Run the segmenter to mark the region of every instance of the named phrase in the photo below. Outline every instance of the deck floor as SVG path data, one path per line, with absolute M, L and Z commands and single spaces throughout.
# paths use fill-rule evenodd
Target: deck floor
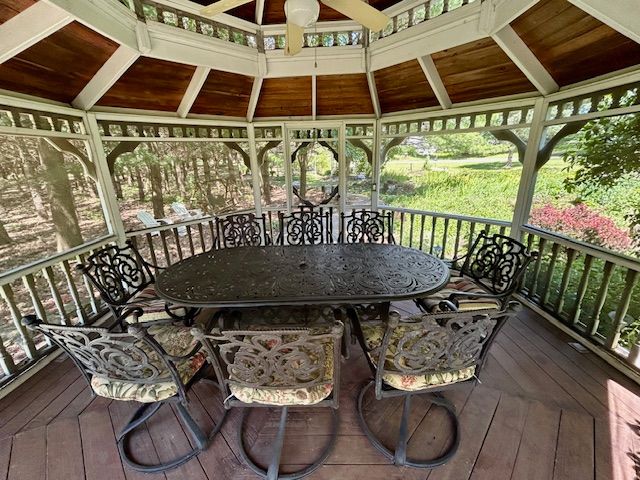
M 493 346 L 479 386 L 447 392 L 459 411 L 462 431 L 460 450 L 450 463 L 430 471 L 393 467 L 370 445 L 358 426 L 354 408 L 356 394 L 369 372 L 362 355 L 356 353 L 343 366 L 340 414 L 340 433 L 333 455 L 311 479 L 422 480 L 538 479 L 623 480 L 640 479 L 640 388 L 590 353 L 581 353 L 568 345 L 569 338 L 526 309 L 502 331 Z M 68 359 L 58 358 L 16 390 L 0 401 L 0 480 L 63 480 L 85 479 L 132 480 L 179 479 L 200 480 L 257 478 L 244 466 L 236 453 L 238 411 L 231 412 L 222 432 L 207 450 L 181 468 L 159 475 L 142 475 L 122 467 L 113 438 L 136 405 L 91 397 L 87 387 Z M 293 410 L 288 426 L 283 463 L 284 471 L 309 462 L 327 440 L 330 413 L 323 409 Z M 166 406 L 133 441 L 141 460 L 167 459 L 186 448 L 189 443 L 172 409 Z M 413 433 L 408 452 L 423 459 L 438 453 L 447 444 L 450 434 L 443 412 L 416 398 L 410 424 Z M 256 459 L 267 459 L 277 426 L 277 410 L 253 409 L 247 440 Z M 191 409 L 201 425 L 212 425 L 219 412 L 219 397 L 204 383 L 191 390 Z M 374 428 L 391 443 L 401 410 L 396 400 L 368 403 Z M 399 303 L 394 308 L 412 311 L 412 303 Z

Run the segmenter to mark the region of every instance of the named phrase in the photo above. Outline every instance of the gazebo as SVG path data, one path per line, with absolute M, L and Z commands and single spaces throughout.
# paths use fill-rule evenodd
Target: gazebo
M 73 478 L 100 479 L 141 478 L 119 462 L 114 436 L 131 410 L 129 405 L 90 398 L 90 391 L 72 365 L 49 340 L 28 330 L 20 321 L 27 313 L 63 325 L 100 325 L 110 316 L 104 302 L 76 266 L 100 248 L 131 241 L 151 263 L 168 266 L 220 246 L 218 222 L 229 215 L 248 212 L 264 220 L 265 235 L 277 239 L 282 215 L 304 208 L 320 208 L 328 214 L 327 237 L 337 241 L 342 215 L 362 209 L 391 215 L 394 243 L 449 260 L 463 255 L 482 231 L 507 235 L 538 252 L 520 283 L 516 297 L 525 307 L 498 335 L 478 385 L 449 395 L 461 415 L 462 443 L 456 456 L 445 466 L 429 471 L 396 468 L 373 450 L 358 427 L 355 411 L 356 388 L 367 373 L 363 358 L 346 360 L 341 391 L 341 425 L 334 453 L 312 478 L 397 478 L 636 479 L 640 471 L 640 204 L 637 184 L 640 167 L 640 1 L 634 0 L 368 0 L 391 20 L 377 33 L 321 3 L 318 20 L 304 29 L 299 53 L 288 55 L 285 0 L 254 0 L 212 17 L 201 14 L 209 0 L 0 0 L 0 479 Z M 432 139 L 474 138 L 496 153 L 492 163 L 470 154 L 468 177 L 510 171 L 505 183 L 459 197 L 453 181 L 436 191 L 428 183 L 455 163 L 444 154 L 447 144 Z M 252 478 L 232 444 L 235 428 L 228 427 L 198 458 L 166 474 L 166 478 Z M 171 409 L 135 439 L 135 447 L 149 460 L 166 458 L 190 445 Z M 283 466 L 307 464 L 318 437 L 328 436 L 326 417 L 299 413 L 284 443 Z M 443 415 L 424 404 L 409 421 L 413 443 L 437 455 L 448 439 Z M 277 430 L 278 416 L 266 409 L 257 415 L 252 452 L 259 459 Z M 199 421 L 213 423 L 216 412 L 205 387 L 193 391 L 191 402 Z M 379 409 L 378 429 L 402 414 L 398 403 Z M 562 175 L 541 201 L 537 188 L 552 175 Z M 445 211 L 427 199 L 449 197 L 457 211 Z M 411 301 L 391 305 L 406 315 L 419 311 Z M 588 163 L 597 145 L 607 145 L 603 159 Z M 488 209 L 462 208 L 471 196 Z M 602 192 L 593 198 L 583 181 Z M 492 214 L 494 203 L 504 204 L 504 212 Z

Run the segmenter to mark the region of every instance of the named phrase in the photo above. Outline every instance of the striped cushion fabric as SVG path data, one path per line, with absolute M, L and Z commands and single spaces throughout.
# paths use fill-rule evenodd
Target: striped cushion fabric
M 467 293 L 491 294 L 472 280 L 465 277 L 452 277 L 445 288 L 428 297 L 422 299 L 427 308 L 430 313 L 437 313 L 442 311 L 439 304 L 444 300 L 447 300 L 452 293 L 466 292 Z M 457 297 L 458 307 L 458 311 L 466 311 L 490 309 L 501 309 L 500 300 L 488 298 L 473 298 Z

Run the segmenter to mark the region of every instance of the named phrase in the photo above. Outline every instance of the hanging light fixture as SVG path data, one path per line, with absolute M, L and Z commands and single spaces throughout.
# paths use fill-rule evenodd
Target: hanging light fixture
M 314 24 L 318 20 L 320 9 L 319 4 L 317 0 L 286 0 L 285 5 L 285 10 L 287 18 L 287 22 L 292 23 L 300 27 L 308 27 Z

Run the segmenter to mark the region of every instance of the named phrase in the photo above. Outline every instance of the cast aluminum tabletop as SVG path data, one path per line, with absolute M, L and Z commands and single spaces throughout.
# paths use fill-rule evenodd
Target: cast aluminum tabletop
M 223 249 L 207 252 L 182 261 L 167 268 L 157 277 L 156 292 L 159 297 L 171 303 L 196 307 L 241 307 L 289 305 L 382 303 L 423 297 L 444 288 L 449 278 L 449 268 L 438 258 L 417 250 L 394 245 L 378 244 L 330 244 L 326 245 L 247 247 Z

